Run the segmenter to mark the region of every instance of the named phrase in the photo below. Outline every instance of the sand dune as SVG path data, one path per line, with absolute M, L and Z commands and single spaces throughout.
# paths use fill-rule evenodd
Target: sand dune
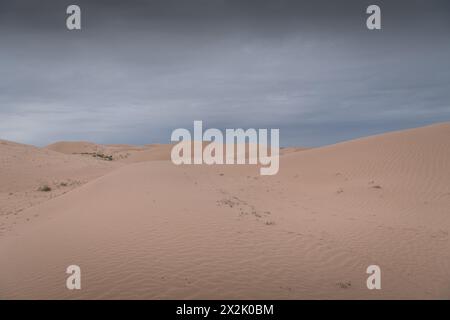
M 89 142 L 81 141 L 60 141 L 62 142 L 57 142 L 49 145 L 45 148 L 47 149 L 62 153 L 69 154 L 79 154 L 86 153 L 101 152 L 105 152 L 106 146 L 101 145 Z
M 0 140 L 0 235 L 25 222 L 36 218 L 23 210 L 65 193 L 107 173 L 118 166 L 115 164 L 75 155 L 70 156 L 49 150 L 27 145 Z
M 122 144 L 116 144 L 104 145 L 81 141 L 62 141 L 60 142 L 54 143 L 45 147 L 46 149 L 66 154 L 76 154 L 88 157 L 99 155 L 107 157 L 110 156 L 112 160 L 128 163 L 151 161 L 158 160 L 170 160 L 170 155 L 173 144 L 150 144 L 142 146 L 138 146 Z M 307 150 L 308 148 L 288 147 L 286 148 L 281 148 L 280 155 Z M 248 159 L 248 144 L 246 144 L 245 158 Z M 191 147 L 191 154 L 194 155 L 193 144 Z M 208 142 L 204 142 L 203 147 L 207 146 Z M 225 155 L 225 146 L 223 146 L 223 151 Z
M 129 163 L 170 159 L 170 145 L 150 145 L 142 146 L 120 145 L 103 145 L 87 142 L 59 142 L 43 148 L 0 140 L 0 159 L 1 163 L 0 172 L 0 235 L 13 230 L 17 225 L 34 219 L 39 215 L 29 215 L 26 209 L 38 204 L 66 193 L 121 166 Z M 103 155 L 104 157 L 93 157 L 93 155 Z M 112 156 L 112 162 L 106 157 L 108 156 Z
M 169 161 L 146 161 L 121 165 L 103 175 L 68 193 L 25 210 L 27 216 L 37 216 L 0 237 L 0 298 L 149 298 L 166 299 L 189 298 L 217 299 L 226 298 L 267 299 L 366 298 L 370 299 L 427 298 L 450 298 L 450 123 L 390 133 L 299 152 L 286 152 L 282 155 L 279 175 L 261 177 L 256 166 L 175 166 Z M 82 270 L 82 290 L 69 291 L 65 288 L 66 266 L 78 264 Z M 382 272 L 382 290 L 367 290 L 365 269 L 372 264 L 380 265 Z M 88 159 L 78 155 L 58 155 L 81 162 Z M 108 166 L 121 161 L 102 162 L 88 158 L 90 162 Z

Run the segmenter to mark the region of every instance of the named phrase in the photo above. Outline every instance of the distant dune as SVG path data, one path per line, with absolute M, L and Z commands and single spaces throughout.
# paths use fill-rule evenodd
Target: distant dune
M 101 145 L 89 142 L 81 141 L 60 141 L 62 142 L 57 142 L 49 145 L 45 148 L 47 149 L 62 153 L 69 154 L 78 154 L 85 153 L 100 152 L 104 152 L 107 147 Z
M 47 146 L 46 149 L 62 153 L 69 154 L 96 155 L 111 156 L 113 160 L 123 161 L 128 163 L 158 160 L 170 160 L 170 152 L 172 145 L 164 144 L 153 144 L 142 146 L 137 146 L 121 144 L 102 145 L 93 143 L 80 141 L 72 142 L 67 142 L 58 142 Z
M 174 166 L 169 160 L 171 145 L 143 146 L 103 146 L 87 143 L 58 143 L 43 149 L 6 142 L 1 142 L 1 208 L 9 205 L 9 190 L 33 190 L 40 185 L 35 181 L 66 181 L 69 172 L 75 172 L 72 179 L 88 182 L 67 193 L 39 203 L 19 213 L 30 220 L 18 220 L 0 236 L 0 298 L 45 298 L 232 299 L 315 299 L 322 298 L 355 299 L 450 298 L 450 122 L 420 128 L 389 133 L 307 150 L 289 148 L 282 152 L 279 174 L 272 176 L 260 176 L 256 166 Z M 65 288 L 66 266 L 78 264 L 82 271 L 82 290 L 69 291 Z M 382 290 L 368 290 L 366 268 L 374 263 L 382 269 Z M 112 155 L 114 161 L 105 161 L 89 155 L 73 154 L 97 152 Z M 4 210 L 0 220 L 6 226 L 5 215 Z M 15 177 L 24 182 L 15 186 Z M 35 194 L 23 193 L 24 199 Z

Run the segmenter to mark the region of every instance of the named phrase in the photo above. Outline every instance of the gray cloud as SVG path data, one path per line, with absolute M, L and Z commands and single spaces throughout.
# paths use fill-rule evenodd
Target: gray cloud
M 416 126 L 450 119 L 450 44 L 448 40 L 450 29 L 450 5 L 444 1 L 381 1 L 383 25 L 382 31 L 368 31 L 365 27 L 365 8 L 372 1 L 317 1 L 230 1 L 220 0 L 166 1 L 77 1 L 82 8 L 83 28 L 82 32 L 70 32 L 65 29 L 65 9 L 70 1 L 50 1 L 36 2 L 7 0 L 0 2 L 0 138 L 42 145 L 58 140 L 92 140 L 105 143 L 136 143 L 167 142 L 173 129 L 179 127 L 191 127 L 194 119 L 204 120 L 209 127 L 261 127 L 281 128 L 282 145 L 320 145 L 379 132 Z

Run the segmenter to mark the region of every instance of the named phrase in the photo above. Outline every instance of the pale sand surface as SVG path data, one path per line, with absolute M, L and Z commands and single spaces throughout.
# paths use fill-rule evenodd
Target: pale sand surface
M 61 143 L 44 149 L 4 142 L 0 143 L 1 172 L 0 193 L 2 233 L 0 237 L 0 298 L 56 298 L 253 299 L 306 299 L 329 298 L 347 299 L 450 298 L 450 123 L 444 123 L 426 127 L 384 134 L 325 147 L 305 150 L 286 149 L 282 154 L 278 176 L 260 176 L 257 166 L 175 166 L 170 161 L 170 146 L 102 146 L 86 143 Z M 72 264 L 80 265 L 82 272 L 82 290 L 68 291 L 65 286 L 66 267 Z M 382 272 L 382 290 L 367 290 L 365 269 L 372 264 L 380 265 Z M 113 162 L 74 153 L 95 152 L 113 154 Z M 53 197 L 36 190 L 43 182 L 52 184 L 56 191 Z M 56 187 L 60 181 L 82 181 L 65 193 Z M 32 197 L 38 197 L 30 208 L 20 211 L 11 225 L 12 211 L 25 208 Z

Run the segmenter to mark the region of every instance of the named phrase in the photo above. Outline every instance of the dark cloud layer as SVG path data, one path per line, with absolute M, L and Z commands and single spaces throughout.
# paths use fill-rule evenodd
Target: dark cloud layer
M 373 1 L 245 1 L 210 0 L 116 1 L 0 1 L 0 138 L 42 145 L 57 140 L 82 139 L 108 143 L 136 143 L 167 142 L 173 129 L 179 127 L 191 127 L 194 119 L 204 120 L 209 127 L 230 128 L 238 127 L 281 128 L 282 145 L 320 145 L 379 132 L 450 120 L 450 1 L 376 1 L 382 10 L 382 31 L 368 31 L 365 26 L 365 9 Z M 82 31 L 68 31 L 65 27 L 65 8 L 74 2 L 82 7 Z

